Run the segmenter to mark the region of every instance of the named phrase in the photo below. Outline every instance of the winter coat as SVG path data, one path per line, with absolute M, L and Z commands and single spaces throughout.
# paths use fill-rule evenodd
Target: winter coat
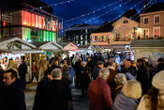
M 80 75 L 80 84 L 81 88 L 88 88 L 89 82 L 90 84 L 90 79 L 89 74 L 90 76 L 89 69 L 86 67 L 88 66 L 84 67 L 81 67 L 79 75 Z
M 109 110 L 112 106 L 113 101 L 112 103 L 111 91 L 110 88 L 105 80 L 99 77 L 97 77 L 95 81 L 94 79 L 90 84 L 88 89 L 89 103 L 89 110 Z
M 23 63 L 19 65 L 18 70 L 19 75 L 21 79 L 25 81 L 25 76 L 27 73 L 27 65 L 24 61 Z
M 44 103 L 46 104 L 44 104 L 46 108 L 45 110 L 53 110 L 51 109 L 58 110 L 69 110 L 67 109 L 68 107 L 68 102 L 72 100 L 72 96 L 69 89 L 68 85 L 64 84 L 66 83 L 62 81 L 64 80 L 53 80 L 50 82 L 49 83 L 45 91 L 45 98 Z
M 151 81 L 149 69 L 147 66 L 142 66 L 138 68 L 137 79 L 141 84 L 143 92 L 143 94 L 148 93 L 146 92 L 150 89 L 151 83 Z
M 136 110 L 137 108 L 137 100 L 132 98 L 127 97 L 122 93 L 121 93 L 117 95 L 115 101 L 113 105 L 112 110 Z
M 3 86 L 2 91 L 3 107 L 2 107 L 3 109 L 1 110 L 26 110 L 25 99 L 24 91 L 25 87 L 25 83 L 21 80 L 17 79 L 16 80 L 12 85 L 8 86 Z
M 35 97 L 34 103 L 33 110 L 46 110 L 45 104 L 45 100 L 46 96 L 45 98 L 46 93 L 46 89 L 48 85 L 51 80 L 47 77 L 44 77 L 38 84 Z
M 152 110 L 151 106 L 152 104 L 151 105 L 151 100 L 150 96 L 146 95 L 144 95 L 141 100 L 138 106 L 137 110 Z M 159 91 L 158 100 L 159 103 L 157 107 L 157 110 L 164 110 L 164 91 Z

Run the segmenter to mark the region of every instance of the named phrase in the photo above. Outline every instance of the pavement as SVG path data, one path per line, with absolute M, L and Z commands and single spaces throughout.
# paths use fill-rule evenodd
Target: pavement
M 78 89 L 72 89 L 72 97 L 73 103 L 72 101 L 73 105 L 73 107 L 74 109 L 72 110 L 88 110 L 88 99 L 87 95 L 86 97 L 80 97 L 81 95 L 81 91 Z M 32 110 L 33 105 L 34 101 L 34 99 L 36 91 L 36 86 L 37 88 L 36 84 L 32 84 L 28 85 L 26 90 L 25 91 L 26 104 L 27 110 Z

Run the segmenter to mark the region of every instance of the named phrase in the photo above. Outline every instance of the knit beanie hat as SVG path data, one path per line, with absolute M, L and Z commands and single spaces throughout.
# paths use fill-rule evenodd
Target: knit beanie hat
M 139 82 L 135 80 L 130 80 L 123 86 L 122 91 L 122 93 L 126 96 L 131 98 L 138 99 L 141 97 L 142 93 L 142 91 L 141 86 Z
M 164 71 L 159 71 L 161 72 L 156 73 L 154 77 L 153 76 L 152 84 L 154 87 L 160 90 L 164 90 Z

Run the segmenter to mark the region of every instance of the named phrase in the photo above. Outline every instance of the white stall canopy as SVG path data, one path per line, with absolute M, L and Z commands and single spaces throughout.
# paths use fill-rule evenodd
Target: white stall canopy
M 59 51 L 63 49 L 63 47 L 57 43 L 55 42 L 49 42 L 47 43 L 46 43 L 40 46 L 39 49 L 43 50 L 54 51 Z
M 17 37 L 12 37 L 14 38 L 8 38 L 0 41 L 0 50 L 3 50 L 8 52 L 19 51 L 30 51 L 36 48 L 36 46 L 29 43 Z

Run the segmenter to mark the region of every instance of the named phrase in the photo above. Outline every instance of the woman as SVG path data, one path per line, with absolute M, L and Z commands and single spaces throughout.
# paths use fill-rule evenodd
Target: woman
M 135 80 L 129 80 L 123 87 L 121 93 L 119 93 L 116 97 L 115 101 L 113 105 L 112 110 L 136 110 L 137 108 L 137 99 L 139 99 L 140 98 L 142 93 L 141 86 L 139 82 Z
M 114 79 L 116 86 L 115 88 L 113 97 L 115 98 L 121 91 L 122 87 L 127 83 L 127 79 L 124 73 L 118 73 L 115 77 Z
M 138 110 L 164 110 L 164 71 L 161 71 L 157 73 L 156 74 L 153 78 L 152 83 L 153 87 L 148 93 L 148 94 L 143 96 L 137 109 Z
M 90 76 L 91 78 L 90 72 L 87 66 L 87 63 L 84 61 L 82 61 L 81 64 L 81 68 L 79 73 L 80 79 L 80 87 L 82 91 L 82 96 L 83 96 L 87 95 L 88 87 L 88 86 L 90 82 Z

